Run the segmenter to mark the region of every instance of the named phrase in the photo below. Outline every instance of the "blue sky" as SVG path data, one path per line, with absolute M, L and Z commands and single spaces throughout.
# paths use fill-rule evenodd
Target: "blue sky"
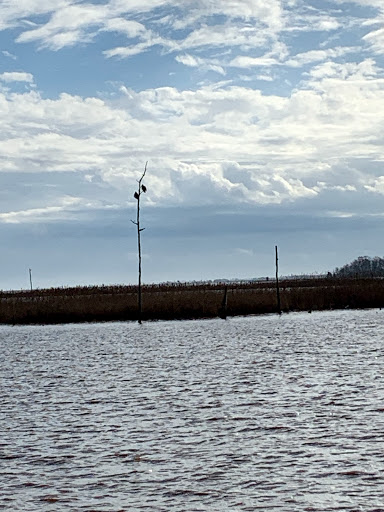
M 274 245 L 280 246 L 281 274 L 329 271 L 361 255 L 384 255 L 384 5 L 382 0 L 325 1 L 265 0 L 101 0 L 95 1 L 47 0 L 5 0 L 0 3 L 0 259 L 0 288 L 25 288 L 29 285 L 28 268 L 32 268 L 35 287 L 84 284 L 135 283 L 137 271 L 136 236 L 134 225 L 136 182 L 148 160 L 147 191 L 142 203 L 143 241 L 143 274 L 144 282 L 265 276 L 274 274 Z

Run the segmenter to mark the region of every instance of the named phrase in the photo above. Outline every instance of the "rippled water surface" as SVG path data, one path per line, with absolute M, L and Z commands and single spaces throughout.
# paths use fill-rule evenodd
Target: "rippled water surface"
M 136 324 L 128 323 L 0 328 L 0 360 L 1 382 L 0 415 L 0 511 L 109 511 L 267 511 L 384 511 L 384 311 L 372 310 L 296 314 L 216 320 Z

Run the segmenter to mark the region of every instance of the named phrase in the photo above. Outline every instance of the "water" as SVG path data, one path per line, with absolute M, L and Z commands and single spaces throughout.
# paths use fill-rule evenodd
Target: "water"
M 384 311 L 372 310 L 296 314 L 201 321 L 145 323 L 141 326 L 130 323 L 0 328 L 0 362 L 1 382 L 0 415 L 0 510 L 29 512 L 94 511 L 214 512 L 225 511 L 384 511 Z

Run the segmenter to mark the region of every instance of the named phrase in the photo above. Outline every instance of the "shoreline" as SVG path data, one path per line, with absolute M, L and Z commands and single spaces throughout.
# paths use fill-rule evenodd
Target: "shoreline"
M 134 321 L 138 320 L 137 307 L 137 286 L 92 286 L 90 287 L 56 288 L 28 291 L 18 291 L 0 292 L 0 324 L 11 325 L 35 325 L 119 321 Z M 142 300 L 143 304 L 142 321 L 171 320 L 185 320 L 278 313 L 276 290 L 276 281 L 271 279 L 267 281 L 255 281 L 236 283 L 186 284 L 144 285 L 142 289 Z M 334 310 L 347 308 L 356 309 L 379 308 L 384 307 L 384 280 L 380 278 L 340 278 L 329 277 L 325 278 L 287 279 L 280 281 L 281 312 Z M 223 300 L 225 296 L 226 307 L 223 312 Z

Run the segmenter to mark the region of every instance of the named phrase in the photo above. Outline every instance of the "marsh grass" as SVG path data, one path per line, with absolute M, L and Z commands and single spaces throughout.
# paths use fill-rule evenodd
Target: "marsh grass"
M 95 286 L 93 287 L 57 288 L 29 291 L 0 292 L 0 323 L 17 324 L 85 322 L 138 319 L 137 286 Z M 223 300 L 224 286 L 228 286 L 227 307 L 228 316 L 271 313 L 277 312 L 275 280 L 268 281 L 230 284 L 226 283 L 204 284 L 144 285 L 142 291 L 142 320 L 171 319 L 188 319 L 217 317 Z M 350 308 L 371 308 L 384 306 L 384 280 L 379 278 L 327 278 L 313 279 L 282 280 L 280 289 L 281 307 L 284 312 L 296 311 Z

